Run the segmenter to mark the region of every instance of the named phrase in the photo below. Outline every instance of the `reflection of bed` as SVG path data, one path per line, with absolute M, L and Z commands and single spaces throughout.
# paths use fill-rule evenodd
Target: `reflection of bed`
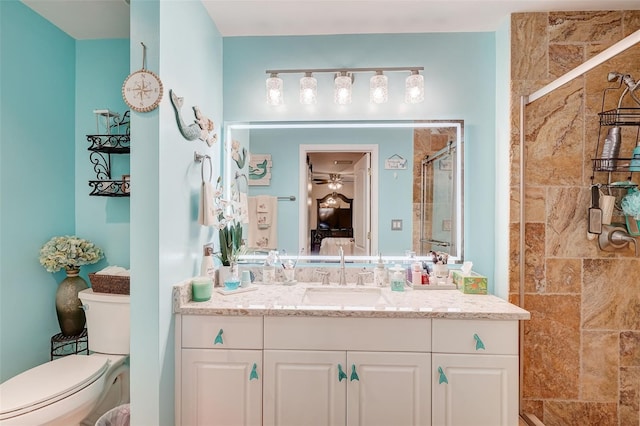
M 320 255 L 333 256 L 337 256 L 339 253 L 339 247 L 342 247 L 345 255 L 353 255 L 353 238 L 335 237 L 327 237 L 322 240 L 319 253 Z
M 342 194 L 334 192 L 316 200 L 317 204 L 317 229 L 311 230 L 311 252 L 324 254 L 321 250 L 323 240 L 327 238 L 350 238 L 353 236 L 352 219 L 352 199 L 347 197 Z M 335 200 L 334 204 L 329 203 L 330 199 Z M 347 247 L 345 247 L 345 255 L 347 251 Z M 334 254 L 337 254 L 337 250 Z

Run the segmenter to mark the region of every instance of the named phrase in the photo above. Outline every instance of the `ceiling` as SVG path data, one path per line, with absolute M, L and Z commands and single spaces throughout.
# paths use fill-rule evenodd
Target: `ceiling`
M 305 35 L 395 33 L 465 32 L 495 31 L 513 12 L 602 10 L 606 6 L 607 10 L 640 10 L 640 0 L 402 0 L 201 0 L 222 35 L 226 37 L 238 36 Z M 140 0 L 21 0 L 28 6 L 76 39 L 129 38 L 129 1 L 144 1 Z M 162 0 L 167 1 L 201 1 L 197 0 Z
M 314 177 L 318 177 L 327 178 L 329 174 L 352 175 L 354 168 L 354 164 L 363 156 L 363 152 L 315 152 L 313 153 L 308 153 L 308 162 L 311 164 Z

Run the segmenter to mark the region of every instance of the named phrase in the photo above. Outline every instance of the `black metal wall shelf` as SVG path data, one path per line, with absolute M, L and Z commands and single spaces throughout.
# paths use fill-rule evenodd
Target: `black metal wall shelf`
M 609 110 L 598 113 L 599 119 L 599 129 L 595 152 L 596 156 L 601 150 L 601 141 L 604 137 L 602 128 L 613 126 L 626 127 L 633 126 L 637 127 L 636 136 L 632 146 L 636 146 L 640 139 L 640 108 L 624 108 L 621 107 Z M 617 158 L 592 158 L 592 172 L 591 181 L 595 184 L 595 173 L 600 172 L 608 173 L 607 183 L 602 185 L 608 187 L 612 182 L 612 173 L 626 173 L 626 179 L 631 181 L 633 173 L 639 173 L 635 167 L 631 167 L 632 158 L 615 157 Z M 603 95 L 603 106 L 605 93 Z M 628 143 L 627 139 L 623 142 Z
M 129 186 L 129 181 L 117 180 L 92 180 L 88 182 L 90 187 L 91 187 L 91 191 L 89 195 L 94 196 L 121 197 L 130 197 Z
M 126 111 L 121 121 L 119 115 L 115 115 L 107 110 L 93 111 L 98 115 L 106 117 L 108 134 L 97 134 L 87 135 L 87 140 L 91 145 L 87 148 L 90 152 L 89 158 L 97 179 L 88 181 L 91 188 L 90 196 L 123 197 L 130 197 L 130 181 L 126 179 L 117 180 L 112 178 L 111 157 L 113 155 L 130 154 L 130 136 L 129 131 L 130 111 Z M 120 126 L 124 126 L 126 134 L 120 134 Z M 117 133 L 111 134 L 111 130 L 116 130 Z M 113 119 L 113 123 L 109 122 Z
M 92 144 L 87 150 L 98 152 L 111 153 L 124 154 L 130 152 L 130 135 L 87 135 L 87 140 Z
M 640 125 L 640 108 L 617 108 L 599 113 L 601 126 L 636 126 Z
M 621 158 L 609 159 L 597 158 L 592 160 L 593 164 L 593 171 L 598 172 L 638 172 L 630 170 L 632 158 Z

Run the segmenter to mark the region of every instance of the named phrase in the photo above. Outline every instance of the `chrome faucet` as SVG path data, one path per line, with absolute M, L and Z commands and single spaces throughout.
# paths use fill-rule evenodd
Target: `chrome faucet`
M 345 269 L 344 250 L 342 246 L 339 247 L 340 263 L 340 269 L 339 282 L 338 284 L 342 286 L 346 285 Z

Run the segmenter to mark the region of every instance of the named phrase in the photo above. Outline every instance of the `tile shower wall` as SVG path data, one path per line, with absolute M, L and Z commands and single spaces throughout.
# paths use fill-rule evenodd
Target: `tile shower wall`
M 603 88 L 610 86 L 605 77 L 609 71 L 625 72 L 640 79 L 640 45 L 632 48 L 526 107 L 525 234 L 525 294 L 523 307 L 531 312 L 531 320 L 525 323 L 524 335 L 523 410 L 534 413 L 548 426 L 588 425 L 615 426 L 640 425 L 640 259 L 635 257 L 632 248 L 609 253 L 598 250 L 596 241 L 589 241 L 586 236 L 591 166 L 598 135 L 598 114 L 601 110 Z M 600 12 L 557 12 L 516 14 L 512 16 L 511 31 L 512 126 L 511 153 L 510 300 L 518 305 L 519 269 L 519 98 L 536 90 L 640 28 L 640 11 L 604 11 Z M 623 153 L 629 158 L 632 147 L 623 134 Z M 615 108 L 619 91 L 604 108 Z

